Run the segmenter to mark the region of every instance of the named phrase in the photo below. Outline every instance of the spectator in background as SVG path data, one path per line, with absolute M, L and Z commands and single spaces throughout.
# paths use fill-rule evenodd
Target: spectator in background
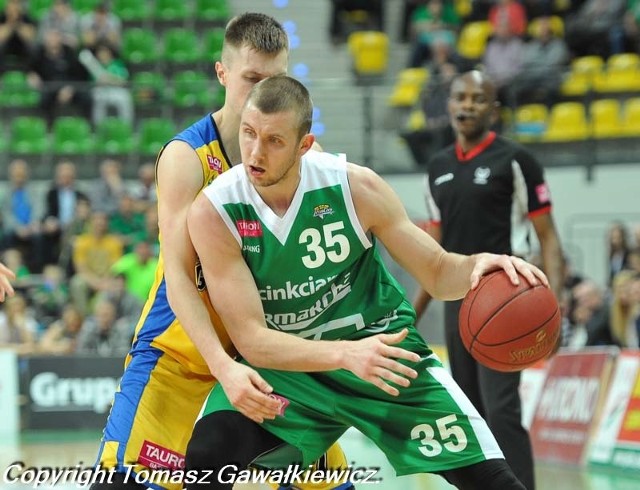
M 98 125 L 108 114 L 110 108 L 116 111 L 117 117 L 133 125 L 133 100 L 131 92 L 127 86 L 129 76 L 129 72 L 123 60 L 117 56 L 116 52 L 109 44 L 101 43 L 95 46 L 95 55 L 86 48 L 80 52 L 79 59 L 91 75 L 95 86 L 92 88 L 93 106 L 92 116 L 94 124 Z
M 91 195 L 91 204 L 92 210 L 105 213 L 110 216 L 118 210 L 122 196 L 126 194 L 126 185 L 122 173 L 120 161 L 111 158 L 107 158 L 101 162 L 99 171 L 100 175 L 98 179 L 94 183 Z
M 570 50 L 574 56 L 596 55 L 607 57 L 615 50 L 616 30 L 622 23 L 624 12 L 624 0 L 586 0 L 574 15 L 567 17 L 566 32 L 566 40 Z
M 608 253 L 608 286 L 611 286 L 614 277 L 622 270 L 628 268 L 629 262 L 628 262 L 630 247 L 627 227 L 621 222 L 615 222 L 610 225 L 608 233 L 607 243 Z
M 624 31 L 624 50 L 627 51 L 636 53 L 640 52 L 640 0 L 627 0 L 627 8 L 624 14 L 623 33 Z
M 80 27 L 82 43 L 84 47 L 92 50 L 97 46 L 104 43 L 116 51 L 120 50 L 122 39 L 122 24 L 120 19 L 110 11 L 109 2 L 103 1 L 99 1 L 95 6 L 93 11 L 86 14 L 80 19 Z
M 26 258 L 29 271 L 40 272 L 42 266 L 40 225 L 36 210 L 36 192 L 32 187 L 29 178 L 29 165 L 24 159 L 16 159 L 10 163 L 8 169 L 9 185 L 0 205 L 0 211 L 2 215 L 2 222 L 4 229 L 4 247 L 19 248 Z
M 145 218 L 143 213 L 137 211 L 135 207 L 135 202 L 129 194 L 125 193 L 120 198 L 118 209 L 110 216 L 109 223 L 109 232 L 119 237 L 123 244 L 125 253 L 131 252 L 134 247 L 134 242 L 138 241 L 145 231 Z
M 629 269 L 639 274 L 640 274 L 640 247 L 636 247 L 629 250 L 627 260 Z
M 47 264 L 43 270 L 41 283 L 33 289 L 30 295 L 31 301 L 38 319 L 45 328 L 54 321 L 60 318 L 64 307 L 68 303 L 69 297 L 69 292 L 64 269 L 58 265 L 54 264 Z
M 2 311 L 0 311 L 0 349 L 7 349 L 12 350 L 19 355 L 32 354 L 35 350 L 39 326 L 33 315 L 27 308 L 27 303 L 25 298 L 21 293 L 17 293 L 12 297 L 8 298 L 5 303 Z
M 7 69 L 26 69 L 26 65 L 25 61 L 30 58 L 36 45 L 37 30 L 35 22 L 31 18 L 26 12 L 22 0 L 7 0 L 3 12 L 0 13 L 0 73 Z
M 511 26 L 505 22 L 498 24 L 495 28 L 494 36 L 488 42 L 483 58 L 483 63 L 485 71 L 493 80 L 498 90 L 498 99 L 504 105 L 508 104 L 509 92 L 509 85 L 521 74 L 525 47 L 523 40 L 518 36 L 513 34 Z
M 640 348 L 640 274 L 635 274 L 634 278 L 629 286 L 629 299 L 635 310 L 635 314 L 631 317 L 632 328 L 627 338 L 628 346 L 636 349 Z
M 77 200 L 82 199 L 89 201 L 87 196 L 76 187 L 76 168 L 73 162 L 66 160 L 56 164 L 54 181 L 45 198 L 45 211 L 42 226 L 44 263 L 58 263 L 60 256 L 63 233 L 74 218 Z
M 106 299 L 102 299 L 96 302 L 93 313 L 85 318 L 78 336 L 76 352 L 80 354 L 90 354 L 102 356 L 118 356 L 126 354 L 129 349 L 133 332 L 129 327 L 128 319 L 118 319 L 115 305 Z
M 110 270 L 112 266 L 122 255 L 123 248 L 121 242 L 117 236 L 108 234 L 108 216 L 102 212 L 92 212 L 89 230 L 85 233 L 77 236 L 73 245 L 73 264 L 75 272 L 70 281 L 71 298 L 82 314 L 87 314 L 90 310 L 90 302 L 95 293 L 105 290 L 109 287 Z
M 621 270 L 614 278 L 612 284 L 612 296 L 610 308 L 610 319 L 611 335 L 614 342 L 618 345 L 624 348 L 635 348 L 638 344 L 638 340 L 636 326 L 636 319 L 640 310 L 640 303 L 635 302 L 632 293 L 632 285 L 640 276 L 631 270 Z
M 343 42 L 348 35 L 350 29 L 345 21 L 345 17 L 357 11 L 363 11 L 366 15 L 362 27 L 373 30 L 384 31 L 384 0 L 331 0 L 331 13 L 329 31 L 331 41 L 335 44 Z
M 13 248 L 7 248 L 2 253 L 2 261 L 15 275 L 15 283 L 16 287 L 25 287 L 29 285 L 30 281 L 31 272 L 24 262 L 24 258 L 22 253 L 19 249 Z
M 561 83 L 564 69 L 569 59 L 568 49 L 563 39 L 556 36 L 552 30 L 551 19 L 547 17 L 539 17 L 538 22 L 539 28 L 532 39 L 525 44 L 520 71 L 514 78 L 510 86 L 510 94 L 509 99 L 517 105 L 534 102 L 540 102 L 551 105 L 553 102 Z
M 158 256 L 160 251 L 159 238 L 159 234 L 158 211 L 156 206 L 151 206 L 145 213 L 145 230 L 140 236 L 140 241 L 147 241 L 151 246 L 153 255 Z
M 45 14 L 40 21 L 39 25 L 40 41 L 45 42 L 48 31 L 55 31 L 60 33 L 61 43 L 75 52 L 80 44 L 80 20 L 78 15 L 73 9 L 69 0 L 54 0 L 52 6 Z
M 154 281 L 155 277 L 155 270 L 158 263 L 158 257 L 153 252 L 151 244 L 145 241 L 138 241 L 134 247 L 134 251 L 126 254 L 115 263 L 112 268 L 112 273 L 116 275 L 121 275 L 125 278 L 127 291 L 143 302 L 146 301 Z
M 418 164 L 426 164 L 433 153 L 454 142 L 455 136 L 450 121 L 447 105 L 451 82 L 459 72 L 457 65 L 437 45 L 434 54 L 434 58 L 430 64 L 430 75 L 428 83 L 421 93 L 416 110 L 422 111 L 425 121 L 425 127 L 416 130 L 403 132 L 402 136 L 406 141 L 414 160 Z
M 452 3 L 444 0 L 425 0 L 418 5 L 412 14 L 410 22 L 410 29 L 412 41 L 412 49 L 410 57 L 409 66 L 414 67 L 422 66 L 424 62 L 432 59 L 435 44 L 447 44 L 451 46 L 455 46 L 457 36 L 456 32 L 460 24 L 460 20 Z
M 76 106 L 83 116 L 87 118 L 91 117 L 91 98 L 85 86 L 88 81 L 88 74 L 77 58 L 75 51 L 68 46 L 63 44 L 60 31 L 51 28 L 43 33 L 43 43 L 36 51 L 31 61 L 28 76 L 29 85 L 40 92 L 40 106 L 51 126 L 56 114 L 56 108 L 66 106 Z
M 586 279 L 574 287 L 573 294 L 575 301 L 575 305 L 572 321 L 583 333 L 584 346 L 614 345 L 615 343 L 611 333 L 610 320 L 610 304 L 607 300 L 604 290 L 597 285 L 594 281 Z
M 633 236 L 633 241 L 635 249 L 636 248 L 640 248 L 640 224 L 636 224 L 633 228 L 632 232 Z
M 75 272 L 72 259 L 73 249 L 76 237 L 86 232 L 88 229 L 92 211 L 90 202 L 87 198 L 81 197 L 76 202 L 73 219 L 65 228 L 61 240 L 61 251 L 59 255 L 58 262 L 65 272 L 67 278 L 72 277 Z
M 115 306 L 117 319 L 126 319 L 129 325 L 135 325 L 136 321 L 142 310 L 143 301 L 129 291 L 126 286 L 126 277 L 122 274 L 114 274 L 108 281 L 108 287 L 97 295 L 96 300 L 96 304 L 103 300 L 107 300 Z
M 526 34 L 527 26 L 527 18 L 525 8 L 518 2 L 514 0 L 496 0 L 495 4 L 490 8 L 488 18 L 495 32 L 506 25 L 511 35 L 521 37 Z
M 157 193 L 155 176 L 155 163 L 151 162 L 148 162 L 141 165 L 138 170 L 138 180 L 132 185 L 131 194 L 135 201 L 135 206 L 136 210 L 143 213 L 150 207 L 155 207 L 157 204 Z
M 78 309 L 72 304 L 67 304 L 64 308 L 60 318 L 49 325 L 43 334 L 38 344 L 38 352 L 43 354 L 58 355 L 68 355 L 76 352 L 77 341 L 84 319 Z

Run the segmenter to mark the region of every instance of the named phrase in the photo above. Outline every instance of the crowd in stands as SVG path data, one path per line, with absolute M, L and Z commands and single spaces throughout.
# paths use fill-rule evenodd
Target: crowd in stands
M 565 293 L 562 303 L 564 322 L 564 347 L 575 350 L 587 346 L 615 345 L 622 348 L 640 349 L 640 225 L 636 225 L 631 233 L 630 225 L 620 222 L 612 222 L 607 233 L 607 251 L 608 283 L 602 285 L 574 270 L 570 261 L 566 260 Z
M 82 14 L 74 10 L 71 0 L 53 0 L 51 6 L 38 21 L 29 16 L 28 3 L 21 0 L 6 0 L 4 11 L 0 16 L 0 71 L 15 70 L 27 72 L 28 85 L 39 92 L 39 106 L 50 126 L 61 110 L 68 109 L 83 116 L 97 124 L 108 115 L 109 107 L 120 117 L 131 122 L 133 118 L 133 100 L 128 85 L 129 73 L 119 54 L 122 41 L 122 24 L 119 18 L 110 11 L 110 3 L 105 1 L 96 2 L 93 10 Z
M 594 97 L 591 87 L 592 79 L 587 80 L 580 95 L 563 90 L 563 83 L 571 72 L 573 61 L 588 57 L 602 60 L 598 70 L 604 70 L 608 59 L 625 53 L 640 54 L 640 0 L 406 0 L 406 40 L 411 48 L 407 68 L 426 68 L 428 81 L 410 113 L 422 113 L 422 119 L 440 118 L 442 114 L 429 107 L 429 98 L 440 96 L 441 92 L 433 89 L 437 83 L 448 84 L 450 74 L 441 75 L 442 58 L 459 73 L 474 68 L 480 68 L 489 74 L 498 85 L 500 102 L 506 110 L 502 112 L 503 120 L 498 124 L 513 123 L 518 107 L 534 104 L 545 106 L 545 115 L 556 103 L 576 100 L 585 104 L 585 110 Z M 596 96 L 614 98 L 621 102 L 640 93 L 640 58 L 629 58 L 623 82 L 631 87 L 615 86 L 610 94 L 606 86 Z M 421 122 L 416 128 L 409 117 L 401 134 L 407 141 L 418 164 L 425 163 L 425 155 L 438 148 L 426 143 L 416 146 L 415 140 L 432 140 L 431 129 Z M 544 128 L 536 128 L 541 135 Z M 589 109 L 585 113 L 589 119 Z M 617 119 L 610 124 L 618 124 Z
M 100 177 L 94 181 L 80 183 L 75 179 L 76 167 L 72 161 L 63 161 L 57 164 L 54 179 L 49 189 L 37 189 L 29 178 L 29 163 L 18 158 L 9 164 L 9 186 L 0 198 L 2 213 L 1 219 L 0 260 L 16 272 L 16 294 L 0 307 L 0 348 L 13 348 L 20 354 L 51 354 L 92 353 L 100 355 L 120 355 L 126 353 L 130 345 L 136 321 L 154 280 L 159 251 L 157 213 L 153 162 L 140 166 L 138 181 L 124 181 L 119 161 L 107 159 L 100 164 Z

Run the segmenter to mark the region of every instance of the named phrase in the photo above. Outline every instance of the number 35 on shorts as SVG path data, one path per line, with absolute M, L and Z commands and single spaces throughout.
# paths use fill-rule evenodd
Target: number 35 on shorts
M 439 456 L 445 450 L 454 453 L 462 452 L 467 446 L 467 437 L 464 431 L 460 425 L 456 425 L 457 417 L 455 413 L 435 420 L 435 429 L 431 424 L 423 423 L 415 426 L 411 431 L 411 436 L 412 440 L 418 440 L 421 444 L 418 448 L 423 455 L 429 458 Z

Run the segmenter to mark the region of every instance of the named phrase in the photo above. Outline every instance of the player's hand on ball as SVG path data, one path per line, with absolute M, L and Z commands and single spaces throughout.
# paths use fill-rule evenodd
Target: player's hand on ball
M 518 271 L 533 286 L 541 284 L 549 288 L 549 282 L 544 272 L 534 265 L 518 257 L 506 255 L 499 255 L 486 253 L 476 254 L 476 262 L 473 270 L 471 274 L 471 289 L 475 289 L 478 285 L 481 277 L 492 271 L 503 269 L 506 273 L 514 285 L 519 285 Z
M 344 355 L 344 368 L 352 372 L 362 379 L 373 384 L 388 394 L 394 396 L 399 395 L 399 390 L 393 384 L 403 387 L 410 386 L 410 379 L 417 378 L 417 371 L 395 360 L 402 359 L 413 362 L 417 362 L 421 360 L 417 354 L 401 348 L 392 346 L 405 339 L 408 333 L 407 328 L 401 331 L 393 334 L 381 334 L 355 341 L 345 341 L 341 344 L 346 348 Z
M 255 422 L 261 423 L 265 420 L 274 418 L 281 412 L 281 402 L 268 395 L 274 390 L 253 368 L 234 361 L 217 377 L 231 404 L 241 413 Z

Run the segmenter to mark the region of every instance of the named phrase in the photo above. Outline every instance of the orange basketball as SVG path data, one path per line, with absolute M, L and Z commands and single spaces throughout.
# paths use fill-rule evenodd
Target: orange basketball
M 463 343 L 474 359 L 485 366 L 498 371 L 520 371 L 547 357 L 553 350 L 559 338 L 561 330 L 561 314 L 559 305 L 552 291 L 543 285 L 531 286 L 525 278 L 520 275 L 520 284 L 516 286 L 512 284 L 505 271 L 499 270 L 483 276 L 477 288 L 468 292 L 463 301 L 459 314 L 459 331 Z

